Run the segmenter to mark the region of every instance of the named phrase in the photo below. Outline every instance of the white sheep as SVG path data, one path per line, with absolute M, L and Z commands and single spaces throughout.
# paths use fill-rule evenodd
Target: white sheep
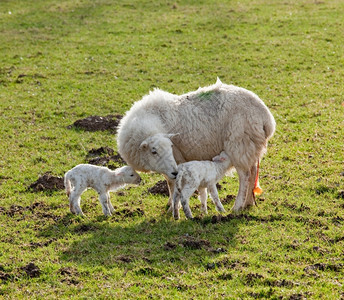
M 98 193 L 103 212 L 105 216 L 110 216 L 114 209 L 110 201 L 110 191 L 114 191 L 128 184 L 139 184 L 141 180 L 140 176 L 129 166 L 125 166 L 112 171 L 106 167 L 102 167 L 89 164 L 79 164 L 67 172 L 64 177 L 64 183 L 67 195 L 69 197 L 70 211 L 75 214 L 79 215 L 83 215 L 80 205 L 80 195 L 88 188 L 94 188 Z
M 178 165 L 178 174 L 176 178 L 172 205 L 173 215 L 175 219 L 179 219 L 179 203 L 181 202 L 184 212 L 187 218 L 193 218 L 189 205 L 189 199 L 198 188 L 202 210 L 207 214 L 207 190 L 208 190 L 218 212 L 224 212 L 225 210 L 219 198 L 216 184 L 225 174 L 230 164 L 229 158 L 224 151 L 212 159 L 212 161 L 192 161 Z
M 231 162 L 228 169 L 235 167 L 239 176 L 239 189 L 233 209 L 235 212 L 255 204 L 253 189 L 256 181 L 257 167 L 259 160 L 266 150 L 268 140 L 272 137 L 275 130 L 275 121 L 269 110 L 260 98 L 252 92 L 242 88 L 231 85 L 226 85 L 219 80 L 213 85 L 208 87 L 200 88 L 197 91 L 178 96 L 161 90 L 155 90 L 135 103 L 122 119 L 119 124 L 117 142 L 119 153 L 128 164 L 138 171 L 153 171 L 164 174 L 168 182 L 170 193 L 169 205 L 171 205 L 175 179 L 177 175 L 177 164 L 194 160 L 209 160 L 223 150 L 228 155 Z

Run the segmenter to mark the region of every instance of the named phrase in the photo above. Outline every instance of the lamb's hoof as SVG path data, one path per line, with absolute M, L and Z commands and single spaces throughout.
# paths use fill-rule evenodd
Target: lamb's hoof
M 226 212 L 223 206 L 219 206 L 221 207 L 216 207 L 217 212 L 221 213 L 225 213 Z
M 168 205 L 166 207 L 167 210 L 166 213 L 171 213 L 172 211 L 172 206 Z

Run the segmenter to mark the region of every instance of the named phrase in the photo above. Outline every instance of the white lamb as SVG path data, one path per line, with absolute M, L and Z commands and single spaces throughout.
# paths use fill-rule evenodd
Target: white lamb
M 80 164 L 65 173 L 64 180 L 67 196 L 69 197 L 70 209 L 71 212 L 78 215 L 83 215 L 80 205 L 80 195 L 88 188 L 94 188 L 98 193 L 103 212 L 105 216 L 111 216 L 114 209 L 110 201 L 109 191 L 114 191 L 128 184 L 139 184 L 141 180 L 140 176 L 129 166 L 121 167 L 112 172 L 109 168 L 86 164 Z
M 212 161 L 192 161 L 178 165 L 178 174 L 176 178 L 172 205 L 174 218 L 179 220 L 179 201 L 181 202 L 185 214 L 187 218 L 193 218 L 189 205 L 189 199 L 197 188 L 199 192 L 199 198 L 201 202 L 202 210 L 207 214 L 207 189 L 208 189 L 217 211 L 224 212 L 224 208 L 219 198 L 216 186 L 216 184 L 225 174 L 230 164 L 230 160 L 227 154 L 223 150 L 219 155 L 213 158 Z

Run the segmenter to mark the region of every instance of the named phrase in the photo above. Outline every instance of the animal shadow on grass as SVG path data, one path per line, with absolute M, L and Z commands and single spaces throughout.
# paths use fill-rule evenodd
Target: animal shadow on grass
M 123 271 L 134 266 L 130 264 L 140 261 L 152 268 L 158 268 L 162 260 L 173 265 L 188 265 L 199 264 L 200 259 L 206 261 L 231 250 L 237 244 L 236 234 L 241 224 L 256 220 L 248 218 L 244 215 L 210 216 L 177 222 L 164 216 L 159 219 L 146 219 L 142 214 L 126 215 L 120 216 L 116 215 L 111 218 L 99 217 L 95 219 L 78 218 L 76 222 L 72 215 L 68 214 L 52 226 L 47 226 L 40 234 L 47 237 L 63 238 L 67 233 L 80 236 L 61 254 L 61 259 L 68 262 L 72 261 L 78 264 L 82 264 L 123 267 Z M 132 225 L 127 222 L 133 220 Z M 138 221 L 139 217 L 143 221 Z

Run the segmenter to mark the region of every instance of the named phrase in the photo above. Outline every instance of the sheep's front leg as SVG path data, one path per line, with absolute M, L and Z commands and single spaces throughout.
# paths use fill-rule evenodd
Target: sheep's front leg
M 218 193 L 216 186 L 216 184 L 215 184 L 208 186 L 209 192 L 211 196 L 212 200 L 215 205 L 217 211 L 220 212 L 225 212 L 225 210 L 219 198 Z
M 174 191 L 173 196 L 172 206 L 171 206 L 174 219 L 177 220 L 180 218 L 179 210 L 180 202 L 180 190 L 176 187 Z
M 199 193 L 199 199 L 201 203 L 201 207 L 202 211 L 206 214 L 208 213 L 207 208 L 207 189 L 205 188 L 200 188 L 198 189 Z
M 164 175 L 167 182 L 169 193 L 169 198 L 167 206 L 168 206 L 168 212 L 167 210 L 168 214 L 172 209 L 173 196 L 175 188 L 175 180 L 170 179 L 168 176 Z M 178 209 L 180 209 L 180 202 L 178 202 Z
M 110 216 L 112 215 L 109 207 L 108 204 L 109 201 L 107 193 L 105 192 L 106 193 L 102 193 L 99 195 L 99 199 L 102 206 L 102 210 L 105 216 Z

